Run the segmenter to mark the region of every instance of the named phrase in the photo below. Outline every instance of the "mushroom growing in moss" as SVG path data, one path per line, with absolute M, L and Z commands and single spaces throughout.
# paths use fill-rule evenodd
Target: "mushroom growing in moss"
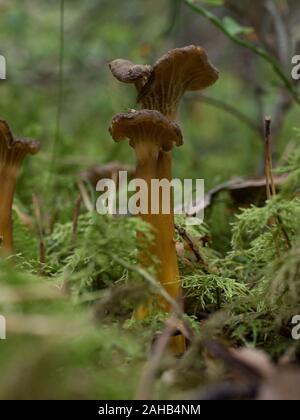
M 1 243 L 0 247 L 3 248 L 6 253 L 13 253 L 12 212 L 13 199 L 16 185 L 17 177 L 20 167 L 25 156 L 29 154 L 34 155 L 39 151 L 40 147 L 38 142 L 31 140 L 14 138 L 8 125 L 5 121 L 0 120 L 0 233 Z
M 153 201 L 155 194 L 151 181 L 157 179 L 158 160 L 161 152 L 169 152 L 173 147 L 182 145 L 182 134 L 177 124 L 171 121 L 158 112 L 151 110 L 142 110 L 117 115 L 113 120 L 109 131 L 116 142 L 127 139 L 130 139 L 130 145 L 134 148 L 137 161 L 136 178 L 144 180 L 147 185 L 147 196 L 142 197 L 147 204 L 147 209 L 141 216 L 143 220 L 149 223 L 153 228 L 155 236 L 155 240 L 153 245 L 149 251 L 157 257 L 160 263 L 158 278 L 160 282 L 170 295 L 175 299 L 179 297 L 181 293 L 180 282 L 174 240 L 175 234 L 172 216 L 166 215 L 166 223 L 162 224 L 161 219 L 162 207 L 160 202 L 158 205 L 158 210 L 157 214 L 153 214 L 152 209 Z M 170 305 L 166 302 L 162 302 L 165 310 L 170 311 Z M 146 314 L 142 309 L 139 316 L 143 318 Z M 173 207 L 170 203 L 170 214 L 173 215 Z
M 215 67 L 209 62 L 207 55 L 204 49 L 200 47 L 191 45 L 187 47 L 175 49 L 169 52 L 159 59 L 153 66 L 145 65 L 137 65 L 127 60 L 119 59 L 115 60 L 110 63 L 110 68 L 113 75 L 121 82 L 134 84 L 138 92 L 137 102 L 140 103 L 142 109 L 154 110 L 158 111 L 170 120 L 175 120 L 178 107 L 181 98 L 186 91 L 195 91 L 204 89 L 214 84 L 219 79 L 219 73 Z M 162 232 L 160 240 L 165 245 L 160 248 L 160 261 L 172 261 L 169 266 L 162 267 L 160 275 L 162 280 L 174 277 L 175 270 L 171 269 L 169 273 L 170 267 L 176 267 L 176 275 L 179 279 L 177 259 L 174 242 L 174 217 L 172 203 L 171 206 L 172 211 L 168 214 L 159 213 L 155 219 L 155 224 L 158 231 Z M 171 150 L 161 148 L 158 155 L 157 160 L 156 171 L 153 175 L 154 179 L 166 179 L 170 181 L 172 177 L 172 159 Z M 173 245 L 170 241 L 171 235 L 166 236 L 164 243 L 164 227 L 167 226 L 172 235 Z M 172 201 L 172 196 L 168 200 Z

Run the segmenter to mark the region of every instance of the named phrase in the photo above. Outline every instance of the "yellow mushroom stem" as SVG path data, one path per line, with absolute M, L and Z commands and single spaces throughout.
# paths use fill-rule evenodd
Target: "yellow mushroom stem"
M 8 168 L 4 166 L 0 170 L 0 242 L 0 246 L 4 251 L 6 253 L 11 254 L 13 251 L 13 245 L 12 222 L 12 211 L 13 199 L 15 190 L 16 182 L 16 167 Z
M 163 196 L 162 189 L 152 183 L 164 177 L 171 182 L 171 151 L 173 147 L 182 145 L 182 136 L 179 126 L 165 117 L 157 111 L 151 110 L 143 110 L 130 113 L 120 114 L 113 119 L 110 132 L 115 141 L 130 140 L 130 145 L 134 148 L 137 162 L 136 173 L 137 180 L 144 180 L 148 190 L 139 190 L 141 202 L 147 203 L 146 209 L 139 209 L 139 216 L 153 228 L 154 240 L 147 250 L 140 252 L 139 261 L 144 268 L 153 267 L 153 255 L 158 260 L 157 279 L 162 286 L 174 300 L 181 301 L 181 293 L 180 280 L 176 254 L 173 203 L 172 194 L 168 197 Z M 137 319 L 143 319 L 147 317 L 155 305 L 169 312 L 173 311 L 172 305 L 161 297 L 157 300 L 152 299 L 138 308 L 135 314 Z M 184 337 L 180 336 L 172 337 L 172 349 L 174 354 L 181 354 L 185 349 Z M 163 200 L 170 200 L 167 214 L 163 214 L 164 206 Z M 142 234 L 138 232 L 138 239 L 142 241 Z
M 148 210 L 147 214 L 142 214 L 141 218 L 152 226 L 155 237 L 154 243 L 148 251 L 153 255 L 157 257 L 159 261 L 159 266 L 157 272 L 157 279 L 171 297 L 181 305 L 182 303 L 182 294 L 179 269 L 177 259 L 175 243 L 175 232 L 174 219 L 173 200 L 171 191 L 169 197 L 164 197 L 161 188 L 159 191 L 159 214 L 151 214 L 151 200 L 153 200 L 151 182 L 154 179 L 166 179 L 171 182 L 171 152 L 165 152 L 159 149 L 158 145 L 148 141 L 145 138 L 140 141 L 135 142 L 135 149 L 137 157 L 137 169 L 136 174 L 137 178 L 145 180 L 148 187 Z M 182 335 L 178 335 L 171 338 L 170 345 L 173 354 L 181 355 L 186 349 L 185 339 Z M 154 304 L 149 299 L 148 304 L 142 305 L 137 309 L 135 314 L 136 318 L 141 320 L 146 318 L 149 314 L 149 307 Z M 161 297 L 159 301 L 159 306 L 167 312 L 171 312 L 173 308 L 171 304 Z M 145 267 L 152 266 L 148 254 L 143 253 L 139 257 L 140 263 Z M 163 214 L 163 200 L 170 199 L 170 213 Z
M 163 189 L 160 189 L 160 195 L 159 199 L 160 203 L 160 212 L 157 216 L 156 226 L 160 233 L 161 243 L 162 260 L 168 263 L 166 263 L 161 265 L 160 275 L 161 277 L 161 282 L 166 290 L 173 298 L 177 300 L 179 304 L 182 302 L 182 294 L 175 242 L 175 229 L 174 218 L 173 197 L 171 189 L 170 191 L 170 195 L 166 197 L 163 194 Z M 157 166 L 156 177 L 159 181 L 165 179 L 170 182 L 172 181 L 172 175 L 171 171 L 172 167 L 172 159 L 171 152 L 166 152 L 161 150 L 158 157 Z M 169 200 L 168 204 L 170 209 L 169 213 L 164 214 L 162 209 L 165 200 Z M 166 310 L 170 311 L 170 304 L 166 302 L 164 304 Z
M 174 208 L 172 191 L 170 191 L 170 196 L 166 198 L 170 200 L 170 213 L 164 214 L 161 212 L 157 217 L 157 224 L 161 239 L 161 260 L 167 263 L 161 265 L 160 278 L 165 290 L 173 297 L 183 309 L 183 296 L 176 250 L 175 235 Z M 172 155 L 170 151 L 168 152 L 161 150 L 159 154 L 157 165 L 157 177 L 159 180 L 166 179 L 171 183 L 172 177 Z M 182 354 L 186 349 L 186 343 L 183 335 L 178 335 L 171 338 L 171 349 L 174 354 Z M 164 306 L 166 311 L 170 312 L 171 308 L 169 302 L 164 302 Z M 160 202 L 162 207 L 164 198 L 162 194 L 162 189 L 160 192 Z
M 157 272 L 157 277 L 160 283 L 169 294 L 175 300 L 181 299 L 181 291 L 179 270 L 177 260 L 175 242 L 174 216 L 172 194 L 168 197 L 163 197 L 163 189 L 159 188 L 159 210 L 158 214 L 152 214 L 151 205 L 156 191 L 152 190 L 152 180 L 166 179 L 171 182 L 171 156 L 170 152 L 165 152 L 161 150 L 159 141 L 148 140 L 147 135 L 134 141 L 134 147 L 137 159 L 136 177 L 145 181 L 147 185 L 146 198 L 141 195 L 141 199 L 148 203 L 147 214 L 140 214 L 141 219 L 148 223 L 152 226 L 155 238 L 148 255 L 143 254 L 140 258 L 140 261 L 144 267 L 154 264 L 149 259 L 149 255 L 155 255 L 160 263 Z M 169 312 L 172 310 L 171 304 L 162 298 L 159 305 L 165 310 Z M 136 316 L 141 319 L 148 315 L 148 309 L 142 307 L 138 309 Z M 163 200 L 170 200 L 169 207 L 171 212 L 163 215 Z
M 134 141 L 134 147 L 137 159 L 136 174 L 136 178 L 146 181 L 147 187 L 146 196 L 142 196 L 142 191 L 140 191 L 141 200 L 148 203 L 147 214 L 140 214 L 141 219 L 150 225 L 153 229 L 154 239 L 153 243 L 147 253 L 143 251 L 139 256 L 139 260 L 142 266 L 146 268 L 153 265 L 153 261 L 151 261 L 151 255 L 157 258 L 161 265 L 163 262 L 161 257 L 160 244 L 160 234 L 158 230 L 156 216 L 151 214 L 151 196 L 152 192 L 151 185 L 151 181 L 156 177 L 156 170 L 159 151 L 159 147 L 144 137 Z M 137 319 L 145 319 L 149 314 L 149 307 L 151 303 L 149 300 L 149 305 L 145 306 L 140 306 L 136 311 L 135 315 Z M 142 234 L 138 232 L 138 238 L 142 239 Z

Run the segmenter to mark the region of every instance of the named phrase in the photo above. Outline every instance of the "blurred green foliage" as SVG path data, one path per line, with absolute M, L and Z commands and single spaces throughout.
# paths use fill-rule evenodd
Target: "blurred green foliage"
M 132 0 L 123 2 L 101 0 L 84 3 L 75 0 L 65 3 L 64 89 L 61 136 L 58 146 L 58 172 L 74 174 L 78 170 L 90 165 L 115 160 L 134 163 L 134 156 L 127 144 L 114 144 L 109 135 L 108 128 L 113 115 L 128 108 L 132 108 L 135 100 L 132 90 L 114 80 L 108 69 L 108 62 L 115 58 L 122 57 L 138 62 L 153 63 L 161 54 L 174 47 L 197 43 L 207 48 L 209 55 L 222 74 L 220 80 L 208 93 L 232 105 L 238 104 L 238 109 L 250 118 L 256 119 L 255 102 L 245 83 L 235 77 L 225 56 L 215 61 L 214 48 L 206 38 L 203 44 L 201 37 L 203 19 L 182 6 L 175 27 L 166 34 L 165 30 L 170 24 L 171 6 L 168 0 L 159 1 L 155 6 L 155 18 L 153 14 L 153 2 Z M 34 180 L 36 191 L 45 185 L 44 174 L 50 166 L 49 159 L 56 131 L 56 116 L 58 104 L 58 70 L 60 43 L 59 34 L 60 29 L 59 2 L 10 0 L 1 2 L 0 28 L 1 52 L 7 59 L 8 81 L 1 81 L 1 91 L 0 116 L 9 122 L 17 135 L 38 137 L 42 142 L 43 152 L 36 158 L 41 164 L 33 163 L 36 167 L 29 170 L 40 175 Z M 212 106 L 189 100 L 184 101 L 180 115 L 180 123 L 184 133 L 185 145 L 175 153 L 174 176 L 189 178 L 204 178 L 208 188 L 234 175 L 251 175 L 256 173 L 262 157 L 262 145 L 260 136 L 229 114 Z M 267 85 L 273 77 L 271 70 L 261 62 L 257 68 L 269 91 L 267 110 L 273 104 L 272 87 Z M 284 149 L 286 143 L 291 137 L 297 114 L 295 110 L 286 120 L 279 151 Z M 193 20 L 197 19 L 195 26 L 200 29 L 189 40 L 183 29 Z M 27 177 L 23 176 L 18 188 L 24 190 L 21 185 L 27 186 Z M 179 46 L 176 41 L 178 34 L 183 33 Z M 236 56 L 242 53 L 237 46 Z

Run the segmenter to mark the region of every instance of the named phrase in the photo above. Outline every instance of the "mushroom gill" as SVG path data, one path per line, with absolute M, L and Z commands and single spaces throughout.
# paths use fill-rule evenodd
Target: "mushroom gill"
M 7 253 L 13 253 L 12 213 L 13 199 L 16 185 L 17 177 L 20 167 L 25 156 L 29 154 L 33 155 L 39 152 L 40 146 L 38 142 L 31 140 L 14 138 L 8 124 L 4 121 L 0 119 L 0 239 L 1 237 L 0 247 Z

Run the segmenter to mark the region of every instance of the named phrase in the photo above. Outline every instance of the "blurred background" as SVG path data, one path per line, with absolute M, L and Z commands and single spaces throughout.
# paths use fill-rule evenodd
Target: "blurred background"
M 187 178 L 205 178 L 207 189 L 234 176 L 252 176 L 260 173 L 263 153 L 261 127 L 265 114 L 274 117 L 274 147 L 277 158 L 289 148 L 294 135 L 293 130 L 298 120 L 298 108 L 269 63 L 248 49 L 238 46 L 208 20 L 191 10 L 183 0 L 128 0 L 120 2 L 116 0 L 65 1 L 64 28 L 61 27 L 60 1 L 49 2 L 41 0 L 0 0 L 0 53 L 7 59 L 7 81 L 1 81 L 0 116 L 9 122 L 14 132 L 19 135 L 36 137 L 42 141 L 43 152 L 38 159 L 43 162 L 42 173 L 47 169 L 57 133 L 58 110 L 59 106 L 60 133 L 56 153 L 59 171 L 72 174 L 91 165 L 117 160 L 127 163 L 134 163 L 134 156 L 127 144 L 114 144 L 108 132 L 110 121 L 115 114 L 137 106 L 133 87 L 124 85 L 115 80 L 109 72 L 108 63 L 115 58 L 126 58 L 138 63 L 153 63 L 163 54 L 172 48 L 195 44 L 205 47 L 212 62 L 220 71 L 221 77 L 217 84 L 202 94 L 187 94 L 181 104 L 180 121 L 185 141 L 184 147 L 175 152 L 174 175 Z M 291 59 L 297 49 L 297 42 L 299 37 L 300 2 L 283 0 L 227 1 L 211 0 L 197 3 L 215 14 L 230 33 L 265 49 L 277 62 L 290 79 Z M 63 97 L 59 99 L 59 69 L 60 53 L 63 57 Z M 62 29 L 64 33 L 64 46 L 61 41 Z

